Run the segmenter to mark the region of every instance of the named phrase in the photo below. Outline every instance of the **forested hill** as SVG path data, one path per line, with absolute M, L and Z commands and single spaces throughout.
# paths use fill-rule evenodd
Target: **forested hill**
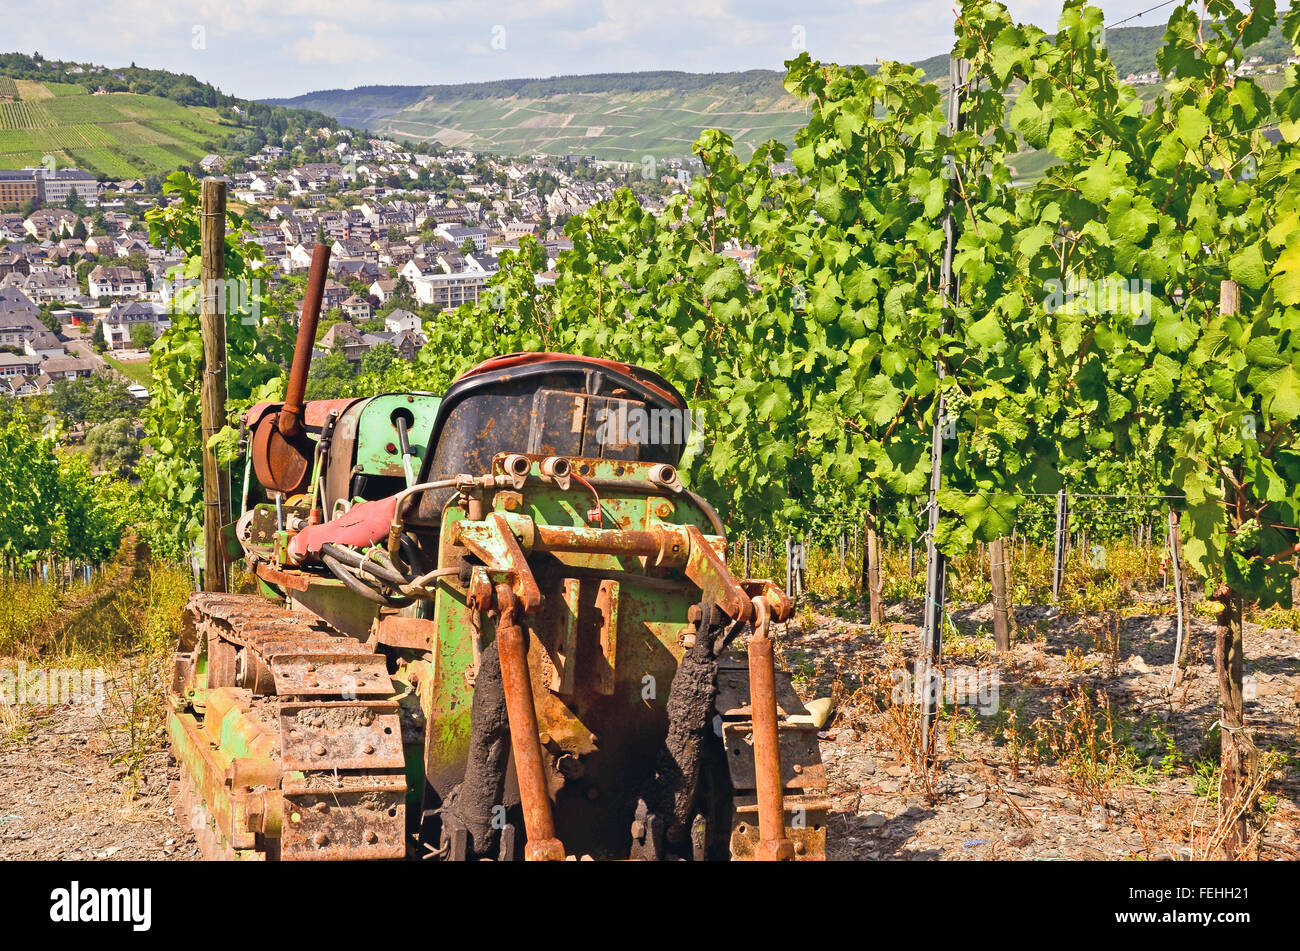
M 782 70 L 751 70 L 726 73 L 693 73 L 670 71 L 601 74 L 440 85 L 388 85 L 326 90 L 266 101 L 272 105 L 306 108 L 330 115 L 345 123 L 404 138 L 435 140 L 447 145 L 499 152 L 576 153 L 637 160 L 646 155 L 688 155 L 690 144 L 703 128 L 719 127 L 733 136 L 742 155 L 769 137 L 789 142 L 804 121 L 805 107 L 784 91 Z M 1105 42 L 1121 77 L 1156 70 L 1155 57 L 1165 26 L 1118 27 L 1106 31 Z M 1250 51 L 1269 63 L 1284 62 L 1289 50 L 1277 28 Z M 946 53 L 915 62 L 932 79 L 946 84 L 948 66 Z

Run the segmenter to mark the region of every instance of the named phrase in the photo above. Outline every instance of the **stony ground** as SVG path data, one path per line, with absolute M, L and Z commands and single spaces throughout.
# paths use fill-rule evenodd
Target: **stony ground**
M 838 700 L 835 717 L 820 736 L 835 807 L 829 828 L 829 856 L 836 859 L 962 859 L 1094 860 L 1203 858 L 1215 849 L 1216 810 L 1204 793 L 1215 784 L 1205 735 L 1217 719 L 1217 686 L 1209 660 L 1214 635 L 1212 621 L 1194 619 L 1191 665 L 1181 686 L 1169 690 L 1175 623 L 1171 614 L 1134 614 L 1105 623 L 1100 616 L 1062 616 L 1038 606 L 1017 611 L 1017 639 L 1010 657 L 999 659 L 992 647 L 990 606 L 955 611 L 944 649 L 948 672 L 977 676 L 985 689 L 996 671 L 996 700 L 969 690 L 972 705 L 950 708 L 940 724 L 936 766 L 922 775 L 911 755 L 916 736 L 915 705 L 892 703 L 890 671 L 909 668 L 919 645 L 920 604 L 889 606 L 887 630 L 871 631 L 855 606 L 822 604 L 809 624 L 807 611 L 782 636 L 784 662 L 805 699 L 831 695 Z M 1300 721 L 1300 634 L 1246 624 L 1246 716 L 1259 750 L 1280 753 L 1273 779 L 1261 793 L 1255 854 L 1262 859 L 1300 859 L 1300 783 L 1297 726 Z M 1033 757 L 1032 738 L 1071 735 L 1102 735 L 1091 755 Z M 1086 686 L 1094 702 L 1084 707 L 1066 705 Z M 1096 718 L 1092 728 L 1078 726 L 1081 709 Z M 1097 701 L 1103 693 L 1109 702 L 1109 724 Z M 1089 761 L 1099 764 L 1103 779 L 1095 780 Z
M 100 711 L 85 703 L 10 710 L 6 730 L 0 738 L 0 859 L 120 859 L 153 860 L 198 858 L 198 849 L 193 837 L 173 820 L 168 784 L 177 777 L 177 769 L 169 764 L 154 691 L 149 689 L 146 704 L 132 707 L 134 674 L 126 666 L 106 682 L 105 700 Z
M 895 696 L 895 671 L 909 669 L 919 644 L 920 604 L 891 604 L 884 629 L 870 629 L 856 604 L 824 602 L 777 633 L 783 662 L 805 699 L 832 696 L 837 710 L 820 736 L 834 807 L 829 829 L 829 857 L 842 860 L 1107 859 L 1201 858 L 1214 849 L 1215 807 L 1205 793 L 1214 785 L 1207 734 L 1217 717 L 1217 689 L 1208 657 L 1214 634 L 1210 620 L 1194 619 L 1191 664 L 1180 687 L 1170 690 L 1174 619 L 1157 604 L 1144 614 L 1140 604 L 1119 615 L 1066 616 L 1038 606 L 1018 609 L 1015 648 L 1005 659 L 992 650 L 988 605 L 954 611 L 945 640 L 946 669 L 955 678 L 974 676 L 971 703 L 947 708 L 940 724 L 936 767 L 922 774 L 914 761 L 915 705 Z M 110 678 L 102 710 L 83 706 L 7 708 L 0 722 L 0 859 L 192 859 L 199 855 L 194 840 L 174 819 L 167 790 L 177 771 L 168 761 L 155 682 L 145 685 L 128 661 Z M 1288 629 L 1246 624 L 1247 721 L 1260 751 L 1280 754 L 1257 809 L 1255 854 L 1262 859 L 1300 859 L 1300 736 L 1300 636 Z M 1091 751 L 1079 752 L 1062 738 L 1086 734 L 1102 738 Z M 1038 739 L 1057 743 L 1065 757 L 1033 753 Z M 1085 686 L 1092 701 L 1084 707 L 1068 705 Z M 1077 721 L 1082 711 L 1094 719 L 1082 728 Z

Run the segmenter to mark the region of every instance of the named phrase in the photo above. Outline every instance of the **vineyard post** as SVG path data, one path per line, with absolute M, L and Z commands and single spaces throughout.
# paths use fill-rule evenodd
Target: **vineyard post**
M 745 533 L 743 541 L 744 547 L 744 576 L 746 579 L 751 578 L 753 574 L 752 569 L 752 542 L 749 534 Z
M 793 597 L 795 595 L 794 588 L 793 546 L 791 536 L 787 534 L 785 540 L 786 583 L 785 588 L 786 592 Z
M 935 542 L 939 521 L 938 495 L 941 485 L 941 469 L 945 423 L 943 398 L 941 393 L 935 405 L 931 444 L 931 473 L 928 499 L 927 564 L 921 657 L 919 661 L 922 703 L 920 761 L 928 764 L 932 755 L 932 730 L 937 710 L 938 695 L 933 667 L 940 660 L 945 596 L 946 558 Z M 949 183 L 943 226 L 945 242 L 941 264 L 940 290 L 947 305 L 956 305 L 959 295 L 953 264 L 957 235 L 956 205 L 958 197 L 956 175 Z M 961 106 L 965 96 L 969 64 L 964 60 L 950 57 L 950 82 L 947 109 L 947 123 L 950 136 L 961 130 Z M 946 370 L 941 356 L 936 358 L 936 373 L 942 379 Z M 940 328 L 941 335 L 949 331 L 945 317 Z M 955 155 L 947 158 L 955 172 Z
M 1171 674 L 1170 689 L 1177 687 L 1186 670 L 1189 652 L 1190 628 L 1190 600 L 1188 596 L 1186 576 L 1183 570 L 1180 533 L 1177 513 L 1171 506 L 1168 517 L 1169 530 L 1168 535 L 1169 553 L 1176 610 L 1176 638 L 1174 662 Z
M 220 289 L 224 286 L 226 190 L 225 181 L 206 177 L 202 183 L 201 216 L 201 300 L 200 323 L 203 348 L 201 367 L 201 452 L 204 508 L 203 529 L 205 566 L 203 584 L 207 591 L 226 591 L 226 583 L 221 528 L 229 519 L 230 500 L 225 470 L 219 464 L 215 449 L 209 447 L 209 440 L 224 426 L 226 411 L 226 334 L 224 308 Z
M 880 564 L 880 544 L 873 513 L 869 515 L 865 525 L 865 555 L 863 563 L 863 586 L 868 594 L 869 608 L 869 621 L 872 626 L 881 625 L 883 621 L 882 586 Z
M 803 535 L 794 545 L 794 584 L 802 595 L 807 589 L 807 575 L 805 571 L 807 563 L 807 535 Z
M 1213 598 L 1220 605 L 1216 620 L 1215 665 L 1220 691 L 1220 734 L 1222 777 L 1219 801 L 1222 817 L 1229 821 L 1224 847 L 1228 858 L 1237 858 L 1248 842 L 1246 802 L 1253 764 L 1253 751 L 1244 723 L 1243 670 L 1243 597 L 1225 581 L 1217 589 Z M 1239 528 L 1238 493 L 1231 480 L 1224 480 L 1228 540 L 1232 539 Z M 1225 315 L 1238 314 L 1240 306 L 1240 290 L 1235 281 L 1223 280 L 1220 289 L 1220 312 Z
M 1004 539 L 999 538 L 988 544 L 992 590 L 995 647 L 999 651 L 1010 651 L 1010 627 L 1008 615 L 1006 559 L 1006 547 Z
M 1054 602 L 1059 600 L 1065 567 L 1066 549 L 1066 541 L 1068 533 L 1068 499 L 1064 488 L 1057 493 L 1052 590 L 1052 598 Z

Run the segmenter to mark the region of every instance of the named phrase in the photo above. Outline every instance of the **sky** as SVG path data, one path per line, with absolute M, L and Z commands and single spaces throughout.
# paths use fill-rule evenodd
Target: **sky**
M 182 0 L 116 0 L 91 5 L 82 0 L 0 0 L 5 26 L 0 51 L 40 52 L 44 57 L 117 66 L 130 64 L 193 74 L 228 93 L 247 98 L 289 97 L 313 90 L 375 84 L 420 85 L 573 74 L 667 69 L 704 72 L 757 68 L 776 69 L 802 49 L 824 61 L 868 63 L 883 59 L 914 61 L 945 52 L 952 42 L 953 0 L 550 0 L 231 0 L 197 4 Z M 1047 28 L 1056 23 L 1061 0 L 1007 0 L 1013 17 Z M 1110 24 L 1156 5 L 1160 0 L 1101 0 Z M 1130 25 L 1162 25 L 1170 7 L 1133 20 Z

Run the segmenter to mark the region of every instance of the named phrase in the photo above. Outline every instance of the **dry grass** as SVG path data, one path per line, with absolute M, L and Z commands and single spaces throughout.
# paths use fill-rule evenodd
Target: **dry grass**
M 101 730 L 114 750 L 113 758 L 129 790 L 138 785 L 143 762 L 154 747 L 163 716 L 162 698 L 168 660 L 179 630 L 182 609 L 191 592 L 190 574 L 184 568 L 158 562 L 125 561 L 90 584 L 78 584 L 64 590 L 49 584 L 18 583 L 7 586 L 0 616 L 0 655 L 47 669 L 103 670 L 106 681 L 104 704 L 98 715 Z M 42 708 L 12 707 L 0 699 L 0 735 L 12 735 L 25 729 Z

